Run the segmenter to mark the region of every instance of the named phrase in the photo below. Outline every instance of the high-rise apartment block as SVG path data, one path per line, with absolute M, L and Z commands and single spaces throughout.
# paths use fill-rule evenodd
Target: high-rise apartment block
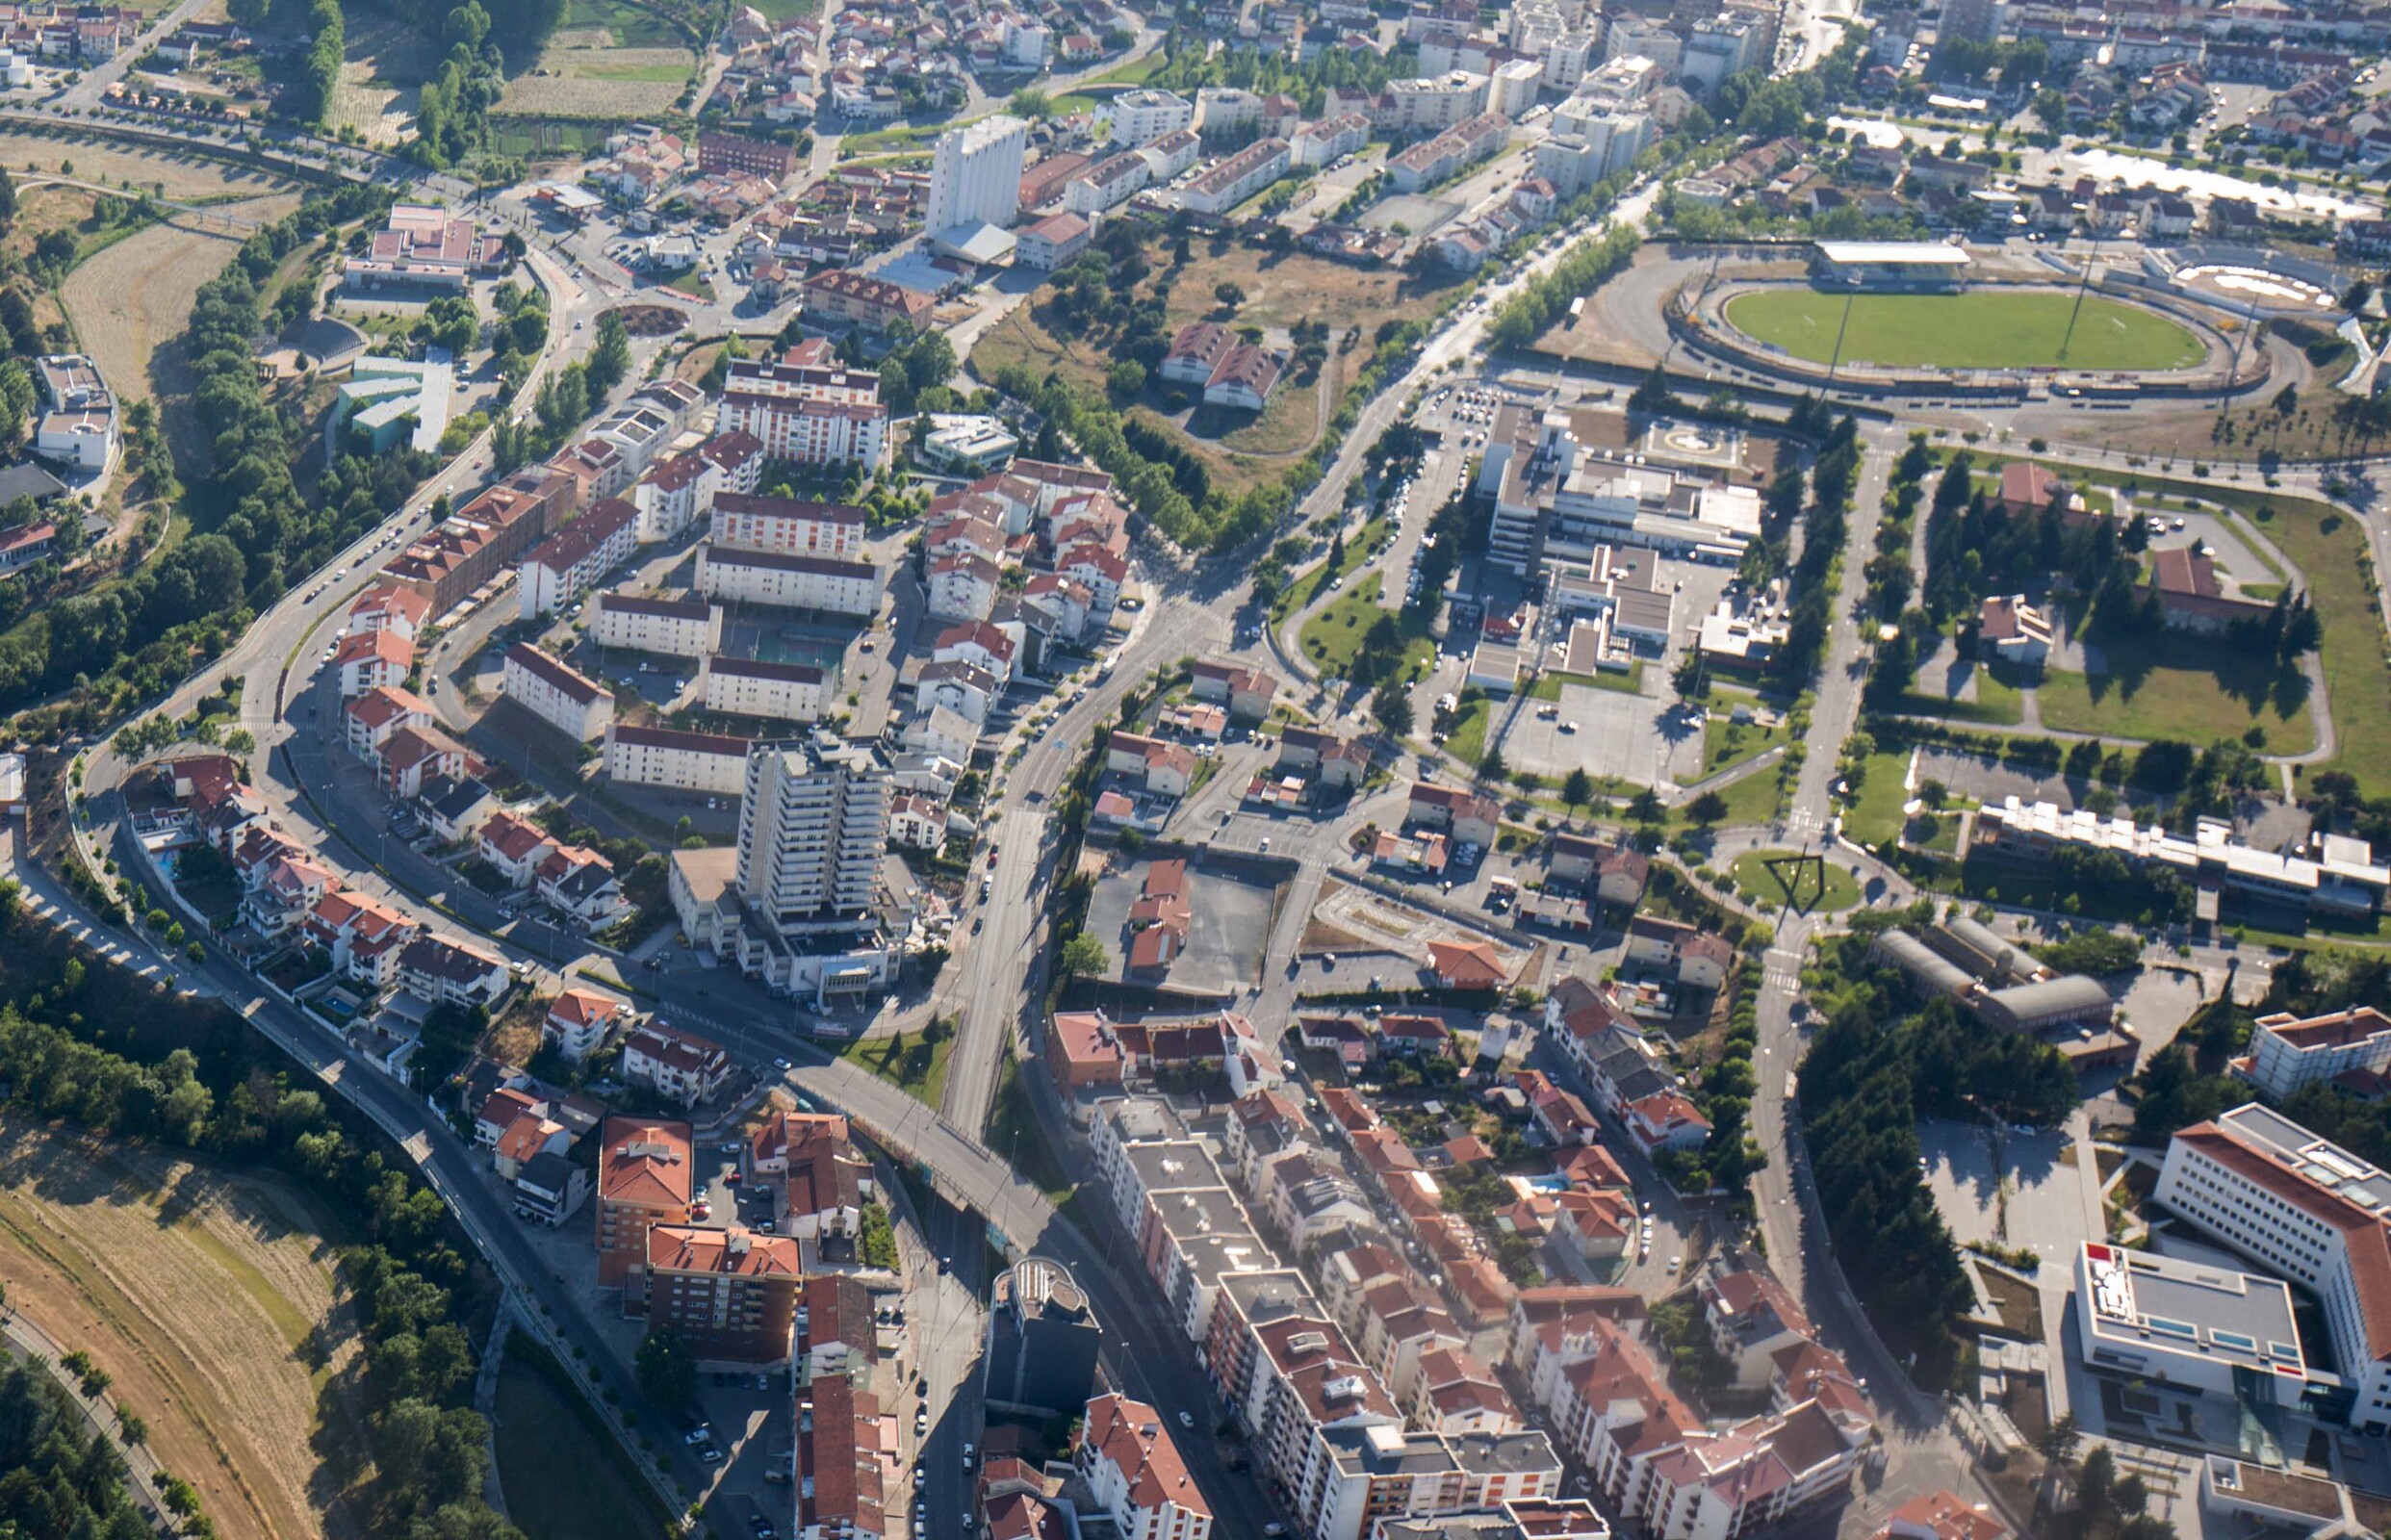
M 1028 124 L 1017 118 L 999 113 L 954 129 L 939 137 L 933 163 L 924 229 L 936 236 L 955 228 L 979 223 L 1008 226 L 1019 213 L 1019 186 L 1028 140 Z

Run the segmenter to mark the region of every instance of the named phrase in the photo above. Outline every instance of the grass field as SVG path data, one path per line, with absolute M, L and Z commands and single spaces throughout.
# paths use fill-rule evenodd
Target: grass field
M 2151 311 L 2096 296 L 2085 296 L 2070 338 L 2068 329 L 2078 296 L 2062 292 L 1973 290 L 1954 295 L 1845 295 L 1806 288 L 1771 288 L 1735 295 L 1726 306 L 1727 320 L 1749 336 L 1811 362 L 1833 361 L 1839 329 L 1842 363 L 1976 369 L 2067 367 L 2080 370 L 2159 372 L 2188 368 L 2201 358 L 2202 345 L 2189 329 Z
M 1899 838 L 1905 824 L 1903 809 L 1909 795 L 1904 785 L 1911 751 L 1906 744 L 1888 749 L 1882 748 L 1867 757 L 1857 799 L 1844 813 L 1843 832 L 1850 839 L 1871 846 Z
M 322 1389 L 355 1355 L 353 1339 L 336 1304 L 332 1241 L 317 1231 L 303 1196 L 276 1180 L 143 1147 L 76 1139 L 14 1117 L 0 1120 L 0 1270 L 11 1304 L 68 1347 L 83 1348 L 113 1377 L 111 1396 L 145 1419 L 149 1445 L 167 1469 L 193 1481 L 218 1534 L 232 1539 L 355 1534 L 317 1451 L 321 1438 L 344 1444 L 355 1435 L 344 1413 L 336 1429 L 319 1427 Z
M 2139 492 L 2197 498 L 2245 515 L 2307 579 L 2306 591 L 2325 623 L 2320 657 L 2336 741 L 2333 758 L 2306 770 L 2340 769 L 2353 776 L 2367 797 L 2391 796 L 2391 659 L 2385 658 L 2383 627 L 2369 585 L 2371 574 L 2365 536 L 2353 516 L 2327 503 L 2265 491 L 2161 476 L 2134 475 L 2130 481 Z M 2115 472 L 2095 472 L 2053 462 L 2053 469 L 2070 479 L 2117 478 Z
M 951 1031 L 936 1043 L 926 1043 L 918 1033 L 906 1037 L 900 1052 L 895 1037 L 858 1040 L 843 1050 L 840 1057 L 886 1080 L 935 1109 L 940 1105 L 948 1062 L 956 1038 Z
M 1304 652 L 1324 673 L 1344 678 L 1360 647 L 1364 636 L 1379 615 L 1397 615 L 1379 604 L 1382 578 L 1374 572 L 1311 617 L 1302 627 L 1298 640 Z M 1405 654 L 1397 672 L 1406 673 L 1432 653 L 1434 644 L 1424 629 L 1407 623 Z
M 1705 777 L 1717 774 L 1756 757 L 1789 741 L 1789 734 L 1783 721 L 1772 727 L 1763 727 L 1756 723 L 1735 723 L 1730 717 L 1712 716 L 1706 720 L 1702 772 Z
M 529 1540 L 660 1540 L 666 1529 L 654 1516 L 654 1498 L 621 1467 L 630 1456 L 578 1395 L 565 1391 L 553 1377 L 565 1372 L 553 1358 L 540 1361 L 519 1332 L 510 1335 L 497 1383 L 494 1421 L 497 1469 L 512 1520 Z
M 1371 519 L 1347 541 L 1342 559 L 1334 564 L 1325 562 L 1299 579 L 1287 585 L 1271 608 L 1274 625 L 1326 594 L 1330 581 L 1347 576 L 1363 564 L 1390 529 L 1385 518 Z
M 2050 729 L 2149 740 L 2169 738 L 2203 745 L 2218 738 L 2237 736 L 2252 725 L 2265 729 L 2267 753 L 2301 754 L 2314 748 L 2315 736 L 2304 675 L 2224 641 L 2167 636 L 2125 639 L 2101 644 L 2113 672 L 2099 676 L 2046 671 L 2037 693 L 2044 724 Z
M 1787 904 L 1800 911 L 1838 911 L 1857 906 L 1862 896 L 1854 872 L 1830 860 L 1803 870 L 1797 878 L 1788 866 L 1771 870 L 1767 862 L 1796 856 L 1791 850 L 1751 851 L 1734 860 L 1729 871 L 1736 887 L 1751 901 L 1769 910 Z

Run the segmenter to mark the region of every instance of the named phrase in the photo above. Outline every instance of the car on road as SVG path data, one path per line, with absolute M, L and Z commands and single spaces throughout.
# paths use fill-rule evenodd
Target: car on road
M 722 1450 L 717 1447 L 709 1443 L 698 1449 L 697 1453 L 701 1463 L 709 1466 L 720 1464 L 724 1458 Z
M 1177 1413 L 1178 1421 L 1184 1429 L 1193 1430 L 1196 1425 L 1196 1421 L 1191 1413 L 1183 1409 Z

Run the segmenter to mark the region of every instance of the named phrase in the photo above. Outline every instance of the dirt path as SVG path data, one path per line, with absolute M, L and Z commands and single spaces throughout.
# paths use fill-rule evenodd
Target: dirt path
M 13 1117 L 0 1120 L 0 1269 L 13 1305 L 58 1341 L 86 1350 L 115 1380 L 109 1396 L 137 1411 L 148 1424 L 150 1446 L 167 1471 L 193 1482 L 219 1535 L 265 1540 L 354 1534 L 345 1515 L 325 1515 L 337 1497 L 315 1451 L 320 1387 L 352 1359 L 356 1348 L 336 1318 L 331 1245 L 310 1228 L 298 1195 L 269 1178 L 234 1178 L 163 1151 L 74 1138 Z

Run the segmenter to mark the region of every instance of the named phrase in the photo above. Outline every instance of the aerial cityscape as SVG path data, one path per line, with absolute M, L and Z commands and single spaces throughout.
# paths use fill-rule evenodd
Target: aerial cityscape
M 2391 84 L 2387 0 L 1200 0 L 1132 10 L 1109 0 L 13 0 L 0 14 L 0 1540 L 2327 1540 L 2391 1533 Z

